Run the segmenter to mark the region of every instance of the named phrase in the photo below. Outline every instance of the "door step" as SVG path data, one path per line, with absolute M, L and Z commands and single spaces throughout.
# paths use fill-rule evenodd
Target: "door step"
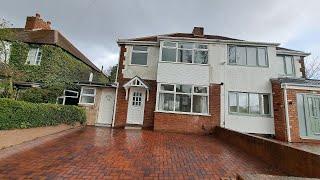
M 107 124 L 99 123 L 95 123 L 95 126 L 104 127 L 111 127 L 111 124 Z
M 130 124 L 126 124 L 125 129 L 129 129 L 140 130 L 142 129 L 142 125 Z

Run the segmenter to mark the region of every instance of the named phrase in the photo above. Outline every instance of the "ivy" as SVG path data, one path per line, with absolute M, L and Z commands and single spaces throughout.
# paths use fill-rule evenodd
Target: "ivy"
M 94 76 L 93 81 L 97 82 L 106 83 L 108 82 L 108 79 L 100 72 L 93 70 L 88 66 L 84 63 L 76 58 L 72 55 L 59 47 L 52 45 L 39 45 L 29 44 L 21 42 L 13 42 L 11 46 L 11 54 L 9 62 L 9 66 L 14 69 L 20 72 L 18 76 L 13 76 L 13 81 L 36 82 L 43 83 L 45 88 L 56 91 L 51 94 L 56 94 L 57 92 L 62 93 L 64 89 L 79 89 L 73 82 L 82 81 L 87 81 L 90 73 L 93 72 Z M 41 62 L 39 66 L 33 65 L 29 65 L 25 64 L 28 54 L 29 48 L 37 48 L 39 47 L 42 51 L 42 55 Z

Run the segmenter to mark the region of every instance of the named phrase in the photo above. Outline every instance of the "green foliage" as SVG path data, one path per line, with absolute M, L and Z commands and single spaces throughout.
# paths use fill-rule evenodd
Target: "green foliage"
M 118 66 L 117 64 L 115 65 L 110 67 L 106 72 L 106 73 L 108 76 L 108 80 L 111 84 L 112 83 L 116 81 L 117 70 Z
M 12 100 L 10 99 L 0 99 L 0 130 L 10 129 L 39 127 L 56 125 L 61 124 L 67 124 L 72 125 L 79 121 L 83 125 L 86 121 L 86 115 L 84 109 L 76 106 L 61 105 L 51 104 L 38 104 Z
M 62 94 L 62 91 L 59 89 L 55 89 L 51 87 L 52 88 L 46 88 L 42 89 L 38 88 L 33 88 L 27 89 L 19 93 L 18 101 L 19 100 L 21 100 L 34 103 L 55 103 L 58 96 Z
M 34 97 L 26 98 L 27 94 L 31 96 L 31 92 L 26 94 L 23 99 L 29 101 L 33 102 L 37 102 L 42 99 L 45 100 L 41 102 L 54 102 L 58 95 L 62 95 L 63 89 L 76 89 L 80 88 L 75 86 L 74 82 L 81 81 L 87 81 L 91 71 L 94 73 L 94 81 L 104 83 L 108 82 L 108 79 L 100 72 L 93 70 L 88 66 L 64 50 L 58 47 L 51 45 L 29 45 L 25 43 L 19 42 L 13 42 L 11 48 L 11 54 L 9 64 L 11 67 L 21 72 L 20 76 L 14 76 L 12 81 L 17 81 L 34 82 L 43 83 L 45 88 L 48 90 L 55 90 L 50 94 L 55 94 L 55 92 L 62 92 L 54 97 L 54 101 L 50 99 L 42 98 L 40 97 L 49 92 L 38 93 L 38 97 Z M 25 64 L 27 58 L 28 52 L 31 47 L 40 47 L 42 51 L 42 57 L 41 61 L 40 66 L 30 65 Z

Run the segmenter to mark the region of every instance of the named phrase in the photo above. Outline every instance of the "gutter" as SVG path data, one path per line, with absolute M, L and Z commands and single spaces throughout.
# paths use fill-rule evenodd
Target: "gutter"
M 287 85 L 285 84 L 283 84 L 282 87 L 284 90 L 284 96 L 285 108 L 285 112 L 286 126 L 287 132 L 288 142 L 291 142 L 291 131 L 290 127 L 289 114 L 288 106 L 287 93 Z
M 149 46 L 147 45 L 152 46 L 157 45 L 160 43 L 153 41 L 134 41 L 127 39 L 118 39 L 117 44 L 120 45 L 124 45 L 122 44 L 127 45 L 145 45 Z
M 278 46 L 281 44 L 279 43 L 260 42 L 246 41 L 238 40 L 227 40 L 211 39 L 195 38 L 177 37 L 159 36 L 158 35 L 158 39 L 166 39 L 181 40 L 196 41 L 213 42 L 222 43 L 235 44 L 239 44 L 256 45 L 265 45 Z
M 297 56 L 301 56 L 305 57 L 311 55 L 311 53 L 300 52 L 296 51 L 290 51 L 280 50 L 276 50 L 276 54 L 279 55 L 290 55 Z
M 118 39 L 117 43 L 120 45 L 123 44 L 129 44 L 136 45 L 134 44 L 145 45 L 158 45 L 160 39 L 180 40 L 185 40 L 191 42 L 197 42 L 201 41 L 203 42 L 220 43 L 235 44 L 250 45 L 254 45 L 273 46 L 278 46 L 281 44 L 279 43 L 260 42 L 247 41 L 235 40 L 225 40 L 213 39 L 195 38 L 177 37 L 159 36 L 157 36 L 158 41 L 134 41 L 130 39 Z

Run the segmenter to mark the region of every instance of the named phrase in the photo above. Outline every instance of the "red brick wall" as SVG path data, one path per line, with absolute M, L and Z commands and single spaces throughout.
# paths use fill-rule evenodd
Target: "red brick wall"
M 214 133 L 216 137 L 227 143 L 231 145 L 237 146 L 240 150 L 245 152 L 253 156 L 257 157 L 271 165 L 276 167 L 285 172 L 291 176 L 309 177 L 311 178 L 320 177 L 320 156 L 315 153 L 313 153 L 298 149 L 288 144 L 257 136 L 244 133 L 237 132 L 232 130 L 226 129 L 220 127 L 216 127 Z
M 275 80 L 276 81 L 272 81 L 273 100 L 274 114 L 275 133 L 276 139 L 283 141 L 288 141 L 287 134 L 286 122 L 285 113 L 284 98 L 283 89 L 281 89 L 281 87 L 280 82 Z M 301 139 L 300 134 L 299 126 L 298 113 L 297 104 L 297 100 L 296 98 L 298 93 L 314 93 L 314 91 L 308 90 L 287 89 L 288 110 L 289 114 L 290 133 L 291 137 L 291 142 L 309 142 L 313 140 L 311 140 Z M 317 94 L 320 94 L 320 91 L 318 91 Z
M 289 109 L 289 120 L 291 128 L 291 133 L 290 131 L 291 137 L 291 141 L 294 142 L 310 142 L 310 140 L 302 139 L 300 138 L 299 125 L 298 115 L 297 102 L 297 94 L 300 93 L 313 93 L 316 91 L 306 90 L 288 89 L 287 90 L 288 106 L 289 106 L 288 111 Z M 315 92 L 319 95 L 320 95 L 320 91 Z
M 124 45 L 121 45 L 120 50 L 120 54 L 118 68 L 117 81 L 119 84 L 117 98 L 116 112 L 115 119 L 115 127 L 124 127 L 126 124 L 127 116 L 128 104 L 128 100 L 125 99 L 126 92 L 123 86 L 126 82 L 130 81 L 132 79 L 124 78 L 123 75 L 122 71 L 124 68 L 123 61 L 124 63 L 125 59 L 124 53 L 127 51 Z M 144 80 L 150 87 L 149 101 L 147 101 L 147 97 L 145 103 L 144 120 L 143 127 L 153 127 L 154 113 L 156 101 L 156 96 L 157 84 L 155 80 Z M 128 91 L 128 95 L 129 93 L 131 91 Z
M 301 56 L 299 62 L 301 65 L 300 71 L 301 71 L 303 79 L 304 78 L 306 78 L 306 73 L 305 68 L 304 57 Z
M 272 83 L 273 104 L 274 114 L 274 118 L 275 134 L 275 138 L 282 141 L 287 141 L 287 134 L 285 116 L 284 101 L 284 97 L 280 82 L 276 80 L 274 80 L 270 83 Z
M 190 115 L 170 113 L 156 112 L 154 120 L 154 130 L 173 132 L 189 133 L 193 133 L 202 134 L 211 132 L 215 126 L 219 126 L 220 122 L 220 84 L 211 84 L 210 87 L 209 101 L 210 105 L 209 106 L 209 110 L 210 116 Z

